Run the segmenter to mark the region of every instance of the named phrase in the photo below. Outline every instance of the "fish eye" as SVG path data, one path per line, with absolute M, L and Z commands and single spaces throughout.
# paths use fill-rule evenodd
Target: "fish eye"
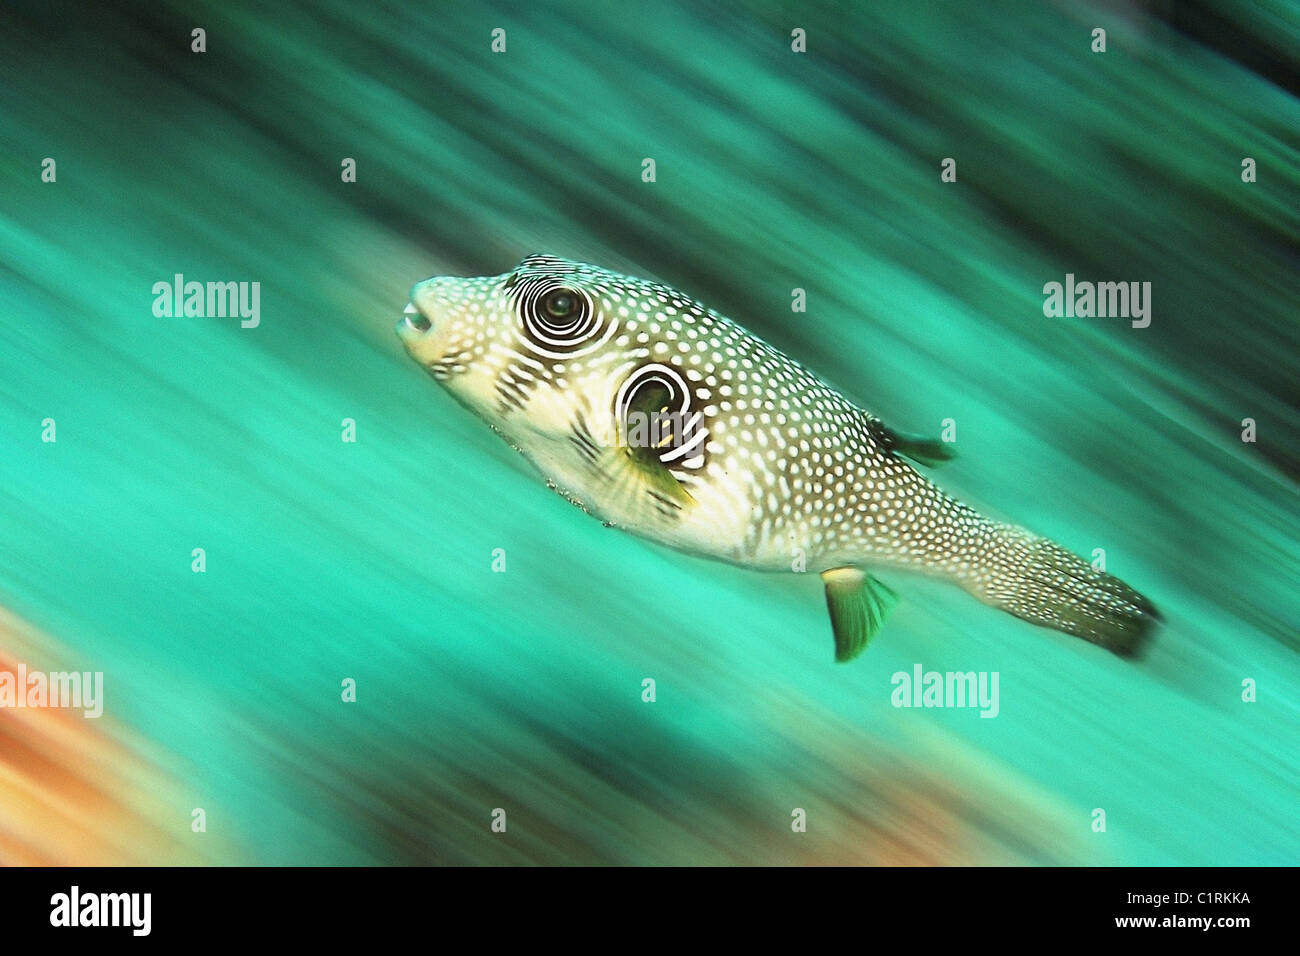
M 531 351 L 549 358 L 568 358 L 597 349 L 612 337 L 619 325 L 618 319 L 601 310 L 599 303 L 580 287 L 558 285 L 552 276 L 525 277 L 511 293 L 517 303 L 524 346 Z
M 565 288 L 561 288 L 550 291 L 544 298 L 542 302 L 542 308 L 548 318 L 559 321 L 566 320 L 572 318 L 579 308 L 579 299 L 573 291 Z

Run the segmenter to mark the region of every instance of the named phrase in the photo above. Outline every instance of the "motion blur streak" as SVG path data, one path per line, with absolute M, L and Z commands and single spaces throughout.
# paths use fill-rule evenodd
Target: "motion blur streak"
M 0 660 L 106 672 L 106 717 L 0 711 L 0 855 L 4 862 L 501 863 L 1293 863 L 1300 854 L 1297 563 L 1300 183 L 1296 4 L 1024 4 L 358 4 L 339 1 L 272 14 L 256 3 L 164 3 L 127 11 L 5 4 L 0 30 L 0 604 L 50 637 L 30 652 L 13 624 L 0 633 Z M 817 575 L 772 577 L 683 557 L 587 522 L 407 361 L 391 332 L 413 282 L 436 274 L 495 275 L 537 250 L 664 280 L 741 322 L 901 430 L 935 434 L 952 418 L 959 449 L 942 484 L 980 510 L 1054 538 L 1147 593 L 1167 618 L 1147 660 L 1134 664 L 1010 618 L 934 581 L 881 574 L 903 596 L 886 632 L 853 665 L 833 666 Z M 1152 322 L 1043 316 L 1043 285 L 1065 279 L 1152 282 Z M 891 674 L 924 670 L 1000 673 L 1000 712 L 892 707 Z M 154 318 L 152 285 L 186 279 L 260 282 L 261 325 L 220 317 Z M 59 844 L 12 783 L 19 770 L 76 804 L 82 841 Z M 1107 53 L 1090 51 L 1092 28 L 1107 29 Z M 191 832 L 192 809 L 207 809 L 207 834 Z M 808 53 L 791 52 L 793 28 L 807 30 Z M 190 52 L 193 28 L 206 29 L 207 53 Z M 507 811 L 507 833 L 490 832 L 493 808 Z M 807 290 L 808 312 L 791 312 L 793 288 Z M 957 182 L 940 181 L 943 158 L 956 159 Z M 57 160 L 57 182 L 41 181 L 43 158 Z

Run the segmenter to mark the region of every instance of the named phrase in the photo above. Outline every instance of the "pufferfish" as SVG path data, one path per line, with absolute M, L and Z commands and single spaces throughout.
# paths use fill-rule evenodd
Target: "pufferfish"
M 504 275 L 477 278 L 435 277 L 416 284 L 397 332 L 409 355 L 535 466 L 550 487 L 602 522 L 682 551 L 765 571 L 820 570 L 838 661 L 854 659 L 878 631 L 897 598 L 874 574 L 879 569 L 912 570 L 952 580 L 980 600 L 1030 622 L 1083 638 L 1124 656 L 1137 652 L 1159 617 L 1152 604 L 1132 588 L 1053 542 L 1015 525 L 993 521 L 944 493 L 914 465 L 933 466 L 950 457 L 948 444 L 894 431 L 794 360 L 718 313 L 669 286 L 546 255 L 531 255 Z

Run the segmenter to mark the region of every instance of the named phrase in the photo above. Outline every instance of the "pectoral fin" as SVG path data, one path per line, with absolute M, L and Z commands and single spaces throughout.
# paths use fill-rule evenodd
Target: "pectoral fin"
M 605 509 L 615 514 L 637 512 L 648 504 L 666 517 L 672 517 L 693 505 L 695 500 L 656 452 L 657 448 L 634 444 L 601 445 L 593 436 L 584 417 L 578 414 L 572 425 L 569 442 L 603 485 L 601 502 Z
M 653 381 L 633 393 L 627 407 L 627 415 L 638 417 L 622 424 L 626 443 L 614 453 L 614 470 L 625 474 L 629 480 L 643 485 L 647 493 L 666 506 L 679 511 L 693 504 L 694 500 L 674 475 L 661 456 L 676 445 L 680 438 L 676 433 L 677 421 L 667 414 L 671 403 L 671 397 L 665 384 Z M 652 422 L 654 427 L 646 430 Z
M 884 619 L 897 601 L 897 595 L 889 588 L 860 569 L 848 567 L 825 570 L 821 575 L 825 585 L 826 598 L 835 641 L 837 662 L 847 662 L 861 653 L 883 624 Z
M 648 449 L 619 449 L 620 454 L 627 464 L 623 466 L 633 474 L 637 475 L 644 484 L 647 492 L 660 501 L 679 511 L 694 503 L 694 499 L 667 467 Z

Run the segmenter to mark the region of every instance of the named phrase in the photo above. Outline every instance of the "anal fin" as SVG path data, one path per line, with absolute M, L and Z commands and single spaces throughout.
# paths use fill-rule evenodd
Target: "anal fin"
M 897 595 L 890 588 L 860 569 L 851 567 L 824 570 L 821 575 L 824 582 L 827 604 L 834 636 L 837 662 L 846 662 L 858 656 L 880 629 L 888 613 L 897 602 Z

